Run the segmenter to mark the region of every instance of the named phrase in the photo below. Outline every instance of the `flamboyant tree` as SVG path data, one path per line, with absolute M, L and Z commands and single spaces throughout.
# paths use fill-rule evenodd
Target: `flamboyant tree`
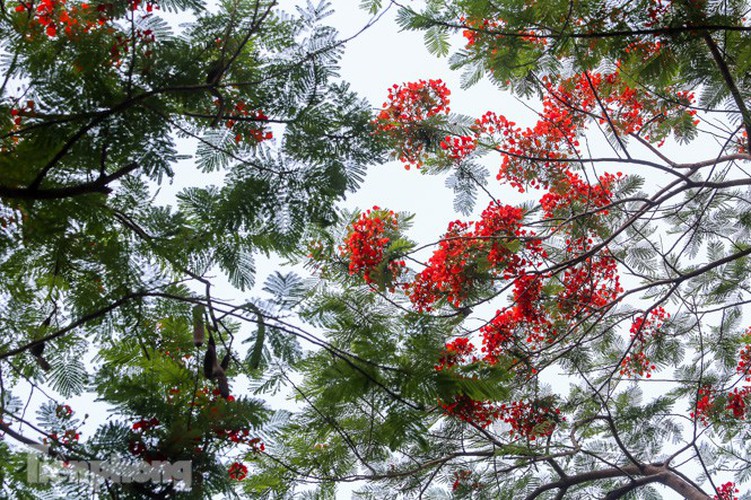
M 272 0 L 131 0 L 3 0 L 0 12 L 0 320 L 4 334 L 0 355 L 0 481 L 3 498 L 83 498 L 93 494 L 115 498 L 229 497 L 248 472 L 246 461 L 264 450 L 264 428 L 279 424 L 262 400 L 236 390 L 236 376 L 258 374 L 265 348 L 278 359 L 289 361 L 300 357 L 294 329 L 270 318 L 281 318 L 300 282 L 276 272 L 257 295 L 249 295 L 255 277 L 254 254 L 296 254 L 299 240 L 336 221 L 335 201 L 358 185 L 366 165 L 380 160 L 384 151 L 372 130 L 370 109 L 337 77 L 338 61 L 345 41 L 321 22 L 330 10 L 327 4 L 304 6 L 293 14 L 283 13 Z M 28 446 L 46 447 L 49 462 L 111 461 L 110 470 L 68 482 L 27 482 Z M 119 477 L 118 459 L 147 464 L 191 462 L 191 481 L 134 481 Z M 161 185 L 175 178 L 180 185 L 176 205 L 157 195 Z M 68 402 L 69 398 L 85 393 L 101 402 L 98 410 Z M 217 297 L 215 284 L 225 279 L 238 290 L 234 297 Z M 240 333 L 240 320 L 259 325 Z
M 310 243 L 309 267 L 319 278 L 297 308 L 302 318 L 326 335 L 326 348 L 309 354 L 293 366 L 302 378 L 282 372 L 304 409 L 270 439 L 246 488 L 260 496 L 293 495 L 318 484 L 318 495 L 331 496 L 339 485 L 354 482 L 364 498 L 658 498 L 723 499 L 750 498 L 751 454 L 748 420 L 751 416 L 751 318 L 748 313 L 751 237 L 749 160 L 751 31 L 748 2 L 710 0 L 585 2 L 518 0 L 426 0 L 421 10 L 405 3 L 397 17 L 403 28 L 424 31 L 428 49 L 444 56 L 458 43 L 450 62 L 463 72 L 467 88 L 484 77 L 531 102 L 538 115 L 526 124 L 504 113 L 504 102 L 496 102 L 484 115 L 470 118 L 450 112 L 450 89 L 439 79 L 394 84 L 372 124 L 405 168 L 436 175 L 448 174 L 464 218 L 449 222 L 445 233 L 421 246 L 408 238 L 411 216 L 376 206 L 321 234 Z M 513 191 L 527 201 L 516 205 L 506 203 Z M 369 1 L 363 3 L 377 12 L 383 2 Z

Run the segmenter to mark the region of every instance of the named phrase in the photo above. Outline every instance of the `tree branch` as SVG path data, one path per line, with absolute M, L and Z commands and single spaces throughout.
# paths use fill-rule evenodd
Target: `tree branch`
M 743 118 L 744 128 L 747 134 L 747 146 L 751 151 L 751 116 L 740 92 L 718 47 L 712 38 L 710 32 L 704 32 L 703 37 L 722 76 Z
M 96 193 L 108 194 L 112 191 L 108 184 L 136 170 L 140 166 L 134 162 L 124 167 L 109 175 L 101 176 L 93 181 L 71 186 L 66 186 L 53 188 L 43 189 L 31 186 L 24 188 L 5 186 L 0 185 L 0 197 L 27 200 L 46 200 L 66 198 Z
M 674 490 L 688 500 L 710 500 L 709 496 L 670 471 L 662 464 L 651 464 L 638 467 L 634 465 L 629 465 L 618 468 L 611 468 L 591 471 L 580 474 L 565 476 L 557 481 L 541 485 L 528 495 L 524 500 L 533 500 L 545 492 L 554 489 L 564 489 L 584 483 L 606 479 L 628 476 L 638 476 L 651 479 L 650 481 L 634 480 L 640 482 L 639 486 L 653 482 L 658 482 Z

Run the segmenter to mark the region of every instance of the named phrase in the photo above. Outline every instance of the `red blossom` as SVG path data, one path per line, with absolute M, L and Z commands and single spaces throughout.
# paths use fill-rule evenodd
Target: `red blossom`
M 73 412 L 70 406 L 66 404 L 62 405 L 58 405 L 56 408 L 55 412 L 57 417 L 63 419 L 67 419 L 71 417 Z
M 269 131 L 264 128 L 265 124 L 269 121 L 269 117 L 261 110 L 251 111 L 245 102 L 241 100 L 236 103 L 233 109 L 230 113 L 231 118 L 227 119 L 225 123 L 226 128 L 237 131 L 234 137 L 235 142 L 239 143 L 245 140 L 252 144 L 256 144 L 273 138 L 273 132 Z M 221 102 L 215 99 L 214 106 L 220 106 Z
M 711 387 L 707 386 L 698 389 L 695 410 L 690 413 L 690 417 L 700 422 L 706 427 L 709 423 L 709 418 L 714 412 L 715 394 Z
M 582 263 L 568 267 L 560 278 L 564 288 L 557 296 L 558 309 L 563 318 L 572 319 L 595 310 L 606 306 L 616 299 L 619 293 L 623 291 L 617 269 L 617 262 L 608 252 L 603 250 L 598 254 L 586 258 Z
M 460 363 L 466 362 L 468 357 L 474 352 L 474 347 L 467 338 L 459 338 L 451 342 L 446 344 L 444 355 L 439 359 L 439 363 L 434 368 L 438 371 L 442 371 L 443 369 L 450 368 Z M 474 357 L 473 361 L 477 359 Z
M 463 421 L 475 424 L 483 428 L 487 427 L 500 417 L 500 411 L 496 406 L 489 402 L 476 401 L 465 395 L 458 395 L 449 403 L 439 401 L 440 405 L 446 414 L 458 418 Z
M 638 134 L 653 143 L 660 143 L 670 130 L 662 123 L 670 123 L 668 119 L 690 118 L 696 125 L 695 111 L 685 109 L 694 99 L 692 92 L 676 92 L 669 105 L 643 91 L 629 87 L 617 72 L 607 74 L 583 73 L 574 75 L 555 84 L 545 76 L 542 81 L 547 91 L 540 118 L 534 126 L 523 128 L 501 115 L 489 111 L 476 120 L 473 129 L 475 140 L 492 145 L 503 155 L 497 178 L 522 192 L 529 188 L 553 188 L 557 195 L 565 194 L 565 176 L 571 176 L 569 160 L 578 158 L 579 137 L 586 129 L 586 123 L 592 116 L 604 126 L 611 127 L 620 135 Z M 607 196 L 609 179 L 604 179 L 600 193 L 591 193 L 594 197 Z M 594 206 L 603 204 L 598 199 Z M 556 188 L 555 183 L 564 183 Z M 550 206 L 553 200 L 546 200 Z
M 62 34 L 69 39 L 76 39 L 82 34 L 88 33 L 108 23 L 111 19 L 112 4 L 98 4 L 96 11 L 91 10 L 88 3 L 75 3 L 64 0 L 40 0 L 34 9 L 32 3 L 20 2 L 15 8 L 15 12 L 31 12 L 33 16 L 31 20 L 32 24 L 41 27 L 48 38 L 57 38 Z M 137 38 L 141 39 L 146 43 L 153 40 L 153 35 L 149 33 L 138 33 Z M 150 10 L 154 8 L 154 4 L 148 4 Z
M 449 99 L 450 91 L 441 80 L 421 80 L 392 86 L 388 92 L 388 99 L 383 105 L 383 109 L 374 120 L 375 132 L 387 138 L 393 143 L 399 160 L 403 162 L 408 170 L 412 165 L 418 168 L 422 165 L 430 145 L 430 134 L 424 126 L 423 122 L 437 115 L 444 115 L 449 113 Z
M 730 411 L 735 419 L 744 420 L 746 412 L 747 400 L 751 394 L 751 387 L 745 387 L 741 388 L 736 388 L 728 394 L 727 401 L 726 410 Z
M 476 224 L 457 221 L 449 223 L 447 231 L 439 243 L 438 248 L 430 258 L 426 267 L 407 288 L 409 298 L 419 311 L 429 311 L 434 303 L 444 298 L 452 305 L 459 307 L 484 273 L 513 275 L 518 267 L 527 262 L 516 254 L 520 250 L 515 245 L 520 239 L 532 235 L 521 228 L 523 213 L 519 208 L 492 202 L 482 213 L 480 219 Z M 531 238 L 529 247 L 536 253 L 541 251 L 536 241 Z M 481 260 L 487 261 L 489 268 L 485 269 L 477 263 Z
M 130 453 L 136 456 L 142 456 L 146 451 L 146 447 L 144 443 L 138 439 L 134 439 L 129 441 L 128 449 Z
M 738 500 L 738 497 L 734 494 L 740 492 L 740 491 L 733 482 L 727 482 L 717 488 L 717 494 L 712 497 L 716 500 Z
M 248 472 L 248 468 L 244 464 L 237 462 L 233 462 L 230 466 L 228 470 L 228 474 L 230 478 L 237 481 L 241 481 L 247 477 Z
M 550 436 L 558 425 L 558 421 L 561 420 L 560 413 L 560 409 L 551 407 L 541 401 L 533 401 L 529 402 L 521 401 L 513 401 L 509 404 L 504 404 L 500 406 L 499 411 L 502 416 L 502 420 L 511 426 L 510 434 L 513 435 L 517 434 L 521 437 L 533 441 L 540 437 Z
M 339 249 L 340 255 L 349 261 L 348 267 L 350 275 L 361 275 L 367 284 L 391 284 L 395 278 L 400 275 L 405 264 L 402 260 L 391 259 L 383 266 L 389 245 L 397 234 L 399 227 L 397 215 L 392 211 L 385 211 L 374 205 L 373 210 L 368 210 L 359 217 L 352 225 L 343 245 Z
M 633 321 L 630 329 L 631 339 L 631 354 L 626 355 L 621 364 L 620 374 L 628 377 L 639 376 L 644 376 L 649 379 L 652 373 L 656 368 L 644 352 L 649 343 L 656 337 L 662 334 L 661 330 L 665 322 L 670 316 L 662 307 L 657 307 L 652 310 L 648 317 L 640 316 Z
M 156 418 L 152 418 L 150 419 L 142 419 L 136 422 L 132 426 L 133 431 L 147 431 L 152 429 L 159 425 L 160 421 Z
M 747 344 L 742 347 L 739 353 L 739 360 L 736 369 L 737 373 L 745 377 L 747 382 L 751 382 L 751 344 Z
M 454 161 L 460 161 L 470 155 L 475 149 L 477 145 L 477 139 L 467 136 L 455 136 L 457 137 L 446 136 L 444 140 L 440 142 L 441 149 L 445 151 L 447 156 Z

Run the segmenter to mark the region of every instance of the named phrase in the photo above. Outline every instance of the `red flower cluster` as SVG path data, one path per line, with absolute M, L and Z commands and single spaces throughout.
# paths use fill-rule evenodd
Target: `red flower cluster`
M 500 411 L 496 406 L 489 402 L 485 402 L 477 401 L 465 395 L 457 395 L 454 399 L 451 403 L 438 402 L 446 414 L 454 417 L 466 422 L 476 424 L 483 428 L 487 427 L 500 417 Z
M 141 456 L 145 454 L 147 449 L 146 445 L 139 439 L 133 439 L 129 441 L 128 449 L 131 454 L 135 456 Z
M 445 151 L 447 156 L 451 159 L 458 162 L 467 157 L 476 149 L 477 143 L 476 139 L 468 136 L 446 136 L 444 140 L 440 142 L 441 149 Z
M 66 404 L 64 405 L 58 405 L 55 411 L 56 416 L 61 419 L 68 419 L 72 416 L 73 412 L 70 406 Z
M 621 364 L 620 374 L 628 377 L 639 376 L 644 376 L 650 379 L 652 371 L 657 368 L 651 362 L 644 351 L 651 339 L 661 334 L 661 330 L 666 320 L 671 316 L 661 307 L 657 307 L 651 311 L 649 317 L 640 316 L 634 320 L 630 329 L 632 354 L 626 355 Z
M 745 420 L 748 405 L 751 400 L 751 386 L 746 385 L 742 387 L 736 387 L 726 395 L 726 403 L 724 408 L 734 419 L 741 420 Z M 736 367 L 736 372 L 740 375 L 744 377 L 745 382 L 751 382 L 751 345 L 747 344 L 740 349 L 738 363 Z M 713 411 L 720 412 L 719 408 L 712 408 Z M 707 426 L 706 419 L 702 421 Z M 751 331 L 750 327 L 746 334 Z
M 735 148 L 738 153 L 742 154 L 746 154 L 748 149 L 748 132 L 744 130 L 740 132 L 740 136 L 734 142 Z
M 94 11 L 86 1 L 74 5 L 66 6 L 68 0 L 40 0 L 35 9 L 33 1 L 26 2 L 22 1 L 15 7 L 15 11 L 20 13 L 27 12 L 33 15 L 32 22 L 40 27 L 49 38 L 56 38 L 61 29 L 69 38 L 80 32 L 87 33 L 93 29 L 104 25 L 109 20 L 108 11 L 112 9 L 112 4 L 100 4 Z
M 439 363 L 434 368 L 438 371 L 442 371 L 443 369 L 450 368 L 460 363 L 463 363 L 467 361 L 467 357 L 473 353 L 474 347 L 467 338 L 459 338 L 454 341 L 446 344 L 443 356 L 439 359 Z M 472 362 L 476 361 L 477 359 L 473 357 Z
M 146 12 L 151 13 L 155 9 L 159 9 L 158 5 L 154 2 L 145 2 L 145 8 Z M 130 7 L 131 11 L 137 10 L 143 2 L 142 0 L 131 0 Z
M 235 396 L 229 395 L 226 399 L 221 396 L 221 391 L 218 389 L 209 390 L 208 386 L 198 390 L 194 393 L 195 395 L 191 400 L 186 403 L 190 406 L 202 409 L 208 409 L 209 412 L 216 413 L 225 405 L 235 401 Z M 171 399 L 174 401 L 174 395 Z
M 645 27 L 651 27 L 659 25 L 672 6 L 672 0 L 651 0 L 652 5 L 647 10 L 647 15 L 649 20 L 645 23 Z
M 642 59 L 646 61 L 659 53 L 663 46 L 660 40 L 652 41 L 654 40 L 637 40 L 630 43 L 624 48 L 624 53 L 629 54 L 634 53 L 639 55 Z
M 230 465 L 228 472 L 229 478 L 237 481 L 241 481 L 247 477 L 248 472 L 248 468 L 243 463 L 235 462 Z
M 466 298 L 469 292 L 487 272 L 511 274 L 516 267 L 523 265 L 525 261 L 512 250 L 514 243 L 528 234 L 521 228 L 523 213 L 519 208 L 492 202 L 484 212 L 472 231 L 472 223 L 457 221 L 449 223 L 448 230 L 439 243 L 439 247 L 430 258 L 426 267 L 407 288 L 410 299 L 419 311 L 429 311 L 434 303 L 443 298 L 455 306 L 459 306 Z M 490 269 L 482 269 L 477 263 L 482 259 L 488 263 Z M 529 248 L 536 248 L 535 243 L 530 243 Z
M 214 431 L 217 437 L 226 439 L 235 444 L 245 444 L 251 447 L 254 452 L 259 453 L 265 451 L 265 446 L 260 438 L 249 438 L 250 431 L 247 429 L 239 429 L 235 430 L 229 429 L 215 429 Z
M 74 413 L 70 406 L 65 404 L 55 406 L 55 415 L 57 419 L 59 419 L 62 428 L 50 433 L 48 438 L 43 439 L 43 444 L 56 444 L 58 443 L 69 446 L 79 441 L 81 435 L 76 428 L 67 428 L 71 424 L 76 424 L 76 421 L 71 422 L 72 415 Z
M 559 178 L 567 165 L 566 159 L 572 147 L 577 146 L 576 136 L 581 119 L 570 113 L 565 114 L 557 108 L 545 109 L 544 118 L 538 121 L 535 127 L 523 129 L 503 116 L 489 111 L 476 121 L 473 127 L 476 140 L 491 144 L 502 152 L 502 162 L 497 179 L 506 182 L 523 193 L 527 186 L 535 188 L 546 187 L 551 179 Z M 543 102 L 550 107 L 548 100 Z
M 141 431 L 145 432 L 150 430 L 158 426 L 160 422 L 157 418 L 152 418 L 150 419 L 143 419 L 136 422 L 132 425 L 133 431 Z
M 738 500 L 738 497 L 734 494 L 740 492 L 740 491 L 733 482 L 727 482 L 719 487 L 717 490 L 717 494 L 712 497 L 716 500 Z
M 23 122 L 23 118 L 26 117 L 34 116 L 34 111 L 35 105 L 34 101 L 28 100 L 23 106 L 15 107 L 10 110 L 10 117 L 12 122 L 8 131 L 9 133 L 5 135 L 10 137 L 10 141 L 13 144 L 18 144 L 21 139 L 19 135 L 13 134 L 13 132 L 17 132 L 21 130 Z M 0 152 L 5 152 L 5 147 L 0 148 Z
M 739 353 L 739 360 L 736 369 L 737 373 L 745 377 L 746 382 L 751 382 L 751 344 L 747 344 L 742 347 Z
M 62 444 L 70 446 L 75 442 L 78 442 L 80 438 L 80 433 L 73 429 L 67 429 L 60 434 L 57 432 L 53 432 L 49 434 L 49 437 L 52 442 L 62 443 Z M 46 445 L 49 442 L 47 438 L 44 438 L 43 441 Z
M 13 123 L 16 126 L 20 126 L 22 123 L 22 116 L 26 115 L 27 116 L 33 113 L 35 105 L 34 101 L 29 100 L 23 107 L 19 108 L 12 108 L 10 112 Z
M 486 325 L 481 328 L 481 333 L 483 337 L 483 345 L 482 350 L 485 354 L 483 359 L 490 364 L 495 364 L 503 353 L 516 342 L 515 333 L 517 328 L 521 327 L 521 318 L 519 315 L 520 311 L 515 308 L 510 308 L 503 311 L 497 311 L 495 317 Z
M 751 395 L 751 387 L 745 387 L 741 388 L 736 388 L 727 395 L 727 404 L 725 408 L 731 412 L 734 418 L 744 420 L 745 418 L 747 401 Z
M 604 249 L 598 254 L 587 258 L 581 263 L 566 269 L 560 279 L 565 289 L 559 293 L 557 299 L 559 313 L 566 319 L 572 319 L 606 306 L 616 299 L 619 293 L 623 291 L 617 269 L 617 261 Z
M 533 238 L 534 234 L 522 228 L 523 212 L 521 208 L 492 202 L 482 213 L 476 225 L 474 234 L 483 244 L 483 250 L 487 250 L 487 259 L 489 264 L 496 269 L 503 269 L 505 274 L 512 275 L 518 266 L 524 266 L 527 262 L 510 250 L 514 243 L 524 238 L 527 250 L 536 255 L 542 250 L 538 245 L 539 241 Z
M 412 166 L 420 167 L 423 163 L 423 159 L 431 142 L 432 134 L 424 127 L 423 122 L 437 115 L 449 113 L 449 99 L 450 91 L 441 80 L 420 80 L 399 85 L 395 85 L 388 91 L 388 99 L 383 105 L 383 109 L 378 115 L 374 122 L 376 132 L 389 139 L 393 144 L 399 160 L 403 162 L 408 170 Z
M 122 34 L 115 35 L 115 43 L 110 47 L 111 61 L 115 67 L 119 67 L 122 63 L 122 56 L 130 51 L 131 47 L 135 46 L 141 49 L 143 57 L 148 58 L 153 54 L 152 50 L 148 47 L 156 41 L 155 35 L 151 29 L 142 30 L 137 28 L 130 37 Z
M 589 211 L 609 205 L 612 201 L 612 191 L 615 181 L 623 175 L 620 171 L 614 175 L 607 173 L 600 176 L 597 183 L 592 185 L 586 182 L 577 174 L 570 171 L 565 171 L 563 176 L 553 181 L 549 191 L 541 197 L 540 202 L 545 218 L 552 219 L 561 214 L 564 218 L 570 215 L 576 207 L 575 212 Z M 606 215 L 608 211 L 602 211 L 602 215 Z
M 691 92 L 677 92 L 671 103 L 660 101 L 648 93 L 629 87 L 616 72 L 610 74 L 588 73 L 577 74 L 555 85 L 546 77 L 542 78 L 547 90 L 540 119 L 534 126 L 523 129 L 503 116 L 489 111 L 478 119 L 473 127 L 475 143 L 481 141 L 492 145 L 502 152 L 502 163 L 497 177 L 524 193 L 525 187 L 546 188 L 556 181 L 563 181 L 568 174 L 568 160 L 577 156 L 579 143 L 578 138 L 586 128 L 586 122 L 591 115 L 621 135 L 640 133 L 647 141 L 660 142 L 670 132 L 669 124 L 684 118 L 693 120 L 696 111 L 685 109 L 695 99 Z M 603 185 L 601 192 L 592 195 L 607 195 L 608 186 Z M 558 189 L 559 194 L 565 193 L 565 184 Z M 570 179 L 568 183 L 579 184 L 576 180 Z
M 695 412 L 691 412 L 691 417 L 695 419 L 699 419 L 704 426 L 708 425 L 710 416 L 719 415 L 724 409 L 728 415 L 737 420 L 745 420 L 748 406 L 751 401 L 751 386 L 746 385 L 742 387 L 736 387 L 725 395 L 725 401 L 724 408 L 720 402 L 723 400 L 717 401 L 714 392 L 710 387 L 706 386 L 699 390 L 698 399 Z M 751 352 L 751 345 L 746 344 L 742 347 L 739 353 L 739 359 L 736 369 L 737 373 L 744 377 L 745 382 L 751 382 L 750 370 Z
M 225 124 L 228 129 L 232 130 L 237 124 L 238 120 L 241 120 L 244 126 L 238 129 L 234 139 L 237 144 L 244 139 L 254 143 L 259 143 L 265 140 L 269 140 L 273 138 L 273 132 L 264 130 L 264 123 L 268 122 L 269 118 L 262 110 L 251 111 L 247 108 L 247 104 L 243 101 L 239 101 L 235 105 L 232 112 L 234 117 L 227 120 Z M 220 102 L 215 99 L 214 104 L 219 107 Z
M 462 34 L 467 41 L 465 47 L 470 48 L 475 47 L 478 43 L 487 39 L 484 33 L 490 30 L 499 30 L 505 28 L 505 24 L 502 20 L 479 19 L 470 19 L 462 15 L 459 20 L 467 29 L 463 30 Z
M 497 406 L 489 402 L 476 401 L 463 395 L 456 397 L 451 404 L 440 403 L 446 414 L 477 425 L 483 428 L 487 427 L 496 421 L 502 421 L 511 427 L 509 433 L 512 437 L 516 435 L 528 440 L 533 441 L 540 437 L 545 437 L 551 435 L 563 417 L 560 416 L 560 409 L 552 407 L 540 401 L 515 401 Z
M 445 414 L 484 428 L 499 420 L 504 422 L 511 427 L 510 436 L 518 435 L 532 441 L 551 434 L 561 419 L 560 410 L 541 400 L 528 402 L 522 401 L 513 401 L 507 404 L 497 405 L 489 401 L 477 401 L 466 395 L 458 395 L 449 403 L 438 401 Z M 461 363 L 476 363 L 480 361 L 473 353 L 475 349 L 467 338 L 459 338 L 445 345 L 445 351 L 438 364 L 434 367 L 436 371 L 442 371 L 453 367 Z
M 507 405 L 503 403 L 499 409 L 503 421 L 511 426 L 511 430 L 509 431 L 512 436 L 516 434 L 523 438 L 533 441 L 540 437 L 550 436 L 557 426 L 558 421 L 562 419 L 559 408 L 553 408 L 543 403 L 535 401 L 531 402 L 518 401 L 514 401 Z
M 399 227 L 396 213 L 392 211 L 385 211 L 374 205 L 373 210 L 368 210 L 364 213 L 352 224 L 344 243 L 339 249 L 340 255 L 349 261 L 348 267 L 350 275 L 361 274 L 367 284 L 391 284 L 395 278 L 400 275 L 405 265 L 404 261 L 391 259 L 383 266 L 384 260 L 387 256 L 387 251 L 390 243 L 397 235 Z
M 453 475 L 455 479 L 452 485 L 452 490 L 455 491 L 460 487 L 462 483 L 471 477 L 471 471 L 467 470 L 463 470 L 455 472 Z
M 701 422 L 703 425 L 707 426 L 709 422 L 709 418 L 714 411 L 715 395 L 711 387 L 705 386 L 698 390 L 695 411 L 690 413 L 690 417 Z

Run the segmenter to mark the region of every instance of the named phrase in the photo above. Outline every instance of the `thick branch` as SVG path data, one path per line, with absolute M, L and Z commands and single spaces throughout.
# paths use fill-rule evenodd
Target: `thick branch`
M 0 353 L 0 359 L 4 359 L 18 354 L 35 346 L 62 336 L 68 332 L 88 322 L 101 317 L 118 308 L 131 300 L 148 296 L 149 292 L 137 292 L 126 295 L 102 308 L 86 315 L 71 323 L 67 326 L 50 334 L 21 346 L 2 353 Z
M 645 35 L 650 36 L 669 35 L 677 35 L 685 33 L 705 33 L 729 31 L 736 32 L 746 32 L 751 31 L 751 27 L 739 25 L 710 24 L 702 25 L 669 26 L 650 28 L 639 28 L 604 31 L 567 32 L 556 31 L 552 28 L 547 28 L 547 32 L 535 32 L 533 27 L 520 27 L 516 30 L 512 31 L 482 28 L 461 23 L 454 23 L 426 17 L 392 0 L 393 3 L 408 11 L 413 15 L 427 20 L 435 25 L 458 30 L 464 30 L 499 37 L 554 40 L 559 39 L 585 39 L 618 38 Z
M 557 481 L 541 485 L 527 496 L 525 500 L 533 500 L 545 492 L 554 489 L 565 489 L 576 485 L 599 480 L 621 477 L 632 476 L 654 479 L 650 481 L 639 481 L 639 486 L 653 482 L 658 482 L 674 490 L 688 500 L 710 500 L 709 496 L 684 480 L 662 464 L 653 464 L 640 467 L 629 465 L 618 468 L 611 468 L 592 471 L 563 477 Z
M 710 32 L 705 32 L 703 37 L 722 76 L 743 118 L 744 126 L 746 132 L 749 149 L 751 150 L 751 116 L 742 96 L 718 47 L 712 38 Z
M 93 181 L 71 186 L 43 189 L 32 187 L 20 188 L 0 185 L 0 197 L 28 200 L 42 200 L 59 199 L 72 197 L 95 193 L 109 194 L 111 190 L 107 185 L 135 170 L 140 166 L 136 163 L 132 163 L 124 167 L 109 175 L 101 176 Z

